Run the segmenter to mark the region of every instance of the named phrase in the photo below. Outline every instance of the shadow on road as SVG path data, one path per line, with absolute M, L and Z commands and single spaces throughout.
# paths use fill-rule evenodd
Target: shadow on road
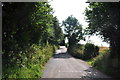
M 112 78 L 108 76 L 103 73 L 101 73 L 101 72 L 96 70 L 95 68 L 91 67 L 87 68 L 89 69 L 83 70 L 88 74 L 84 76 L 81 76 L 81 78 L 89 79 L 93 79 L 100 78 L 108 79 Z M 100 79 L 100 80 L 101 80 L 102 79 Z
M 67 53 L 59 53 L 57 54 L 53 54 L 53 58 L 65 58 L 63 59 L 67 58 L 71 58 L 71 56 Z

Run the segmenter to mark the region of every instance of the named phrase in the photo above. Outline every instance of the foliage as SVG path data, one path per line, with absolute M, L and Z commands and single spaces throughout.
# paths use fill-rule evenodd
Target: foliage
M 53 54 L 53 50 L 52 46 L 49 45 L 44 47 L 36 45 L 33 45 L 27 49 L 27 54 L 23 53 L 21 54 L 25 54 L 21 56 L 21 62 L 19 59 L 19 64 L 20 62 L 19 66 L 15 66 L 9 67 L 7 68 L 5 65 L 3 68 L 3 78 L 37 78 L 41 77 L 42 73 L 42 71 L 44 68 L 45 63 L 47 62 L 52 55 Z M 30 54 L 32 55 L 29 55 Z
M 78 21 L 75 17 L 71 16 L 70 15 L 67 19 L 62 22 L 63 27 L 64 25 L 65 37 L 69 38 L 68 39 L 69 46 L 76 44 L 78 42 L 79 42 L 80 39 L 83 39 L 82 26 L 83 25 L 80 25 Z
M 20 56 L 23 51 L 25 52 L 25 49 L 29 46 L 31 45 L 31 41 L 30 43 L 31 37 L 30 35 L 32 31 L 32 29 L 30 33 L 31 24 L 30 26 L 31 23 L 30 18 L 29 16 L 33 13 L 31 13 L 35 7 L 35 4 L 28 3 L 24 4 L 26 3 L 21 4 L 23 3 L 3 3 L 4 6 L 2 7 L 3 13 L 3 26 L 2 31 L 3 31 L 2 35 L 2 39 L 3 43 L 2 42 L 3 48 L 3 56 L 2 54 L 3 60 L 3 66 L 7 66 L 9 67 L 17 64 L 17 62 Z M 27 10 L 25 9 L 28 8 Z M 23 14 L 20 14 L 21 13 Z
M 120 35 L 119 37 L 120 31 L 120 21 L 119 16 L 120 12 L 119 5 L 120 7 L 119 3 L 90 3 L 89 6 L 90 7 L 86 9 L 85 14 L 85 16 L 88 18 L 86 18 L 89 23 L 89 27 L 87 29 L 88 33 L 91 34 L 96 33 L 103 36 L 101 37 L 106 41 L 110 43 L 111 53 L 110 52 L 111 58 L 118 58 L 120 57 L 119 53 L 120 41 Z
M 85 59 L 89 59 L 94 57 L 98 55 L 99 53 L 99 47 L 94 45 L 95 44 L 87 43 L 86 44 L 84 50 L 84 57 Z
M 64 39 L 64 35 L 61 28 L 60 28 L 58 19 L 55 17 L 53 21 L 54 30 L 54 34 L 53 41 L 54 39 L 54 44 L 60 44 Z
M 42 3 L 38 3 L 34 6 L 36 6 L 35 10 L 31 16 L 31 24 L 32 22 L 34 32 L 33 35 L 32 39 L 34 43 L 39 43 L 45 45 L 43 44 L 47 44 L 48 40 L 50 40 L 50 38 L 54 36 L 53 20 L 54 18 L 52 14 L 52 12 L 53 14 L 52 9 L 49 4 L 45 2 L 40 2 Z

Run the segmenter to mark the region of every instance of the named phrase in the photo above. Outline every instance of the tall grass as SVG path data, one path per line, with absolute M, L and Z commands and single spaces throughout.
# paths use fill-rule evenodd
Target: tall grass
M 109 51 L 110 50 L 106 50 L 102 52 L 100 52 L 100 55 L 95 58 L 94 61 L 93 66 L 98 69 L 104 72 L 106 72 L 106 68 L 109 67 L 106 65 L 108 65 Z
M 18 65 L 6 68 L 6 66 L 5 68 L 3 64 L 3 72 L 2 77 L 5 78 L 40 78 L 42 74 L 42 70 L 43 70 L 46 63 L 52 55 L 53 53 L 57 48 L 58 47 L 49 45 L 42 47 L 44 46 L 33 45 L 27 49 L 26 53 L 22 53 L 21 58 L 22 62 L 20 64 L 18 60 L 19 66 Z

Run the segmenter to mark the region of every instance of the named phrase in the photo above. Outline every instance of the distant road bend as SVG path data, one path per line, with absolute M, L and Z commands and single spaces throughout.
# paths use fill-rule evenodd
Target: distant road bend
M 45 70 L 44 68 L 42 78 L 89 78 L 87 79 L 92 78 L 111 78 L 106 75 L 95 69 L 91 66 L 89 65 L 84 61 L 80 59 L 77 59 L 71 56 L 67 53 L 66 54 L 67 48 L 64 46 L 60 46 L 60 49 L 56 51 L 57 52 L 53 54 L 55 55 L 50 59 L 46 65 Z

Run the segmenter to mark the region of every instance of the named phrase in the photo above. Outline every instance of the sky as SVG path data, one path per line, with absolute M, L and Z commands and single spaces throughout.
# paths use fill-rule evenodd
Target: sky
M 52 15 L 57 16 L 58 19 L 61 24 L 63 20 L 67 19 L 68 16 L 72 15 L 77 18 L 80 24 L 82 24 L 83 29 L 84 29 L 89 26 L 88 25 L 88 24 L 85 20 L 84 12 L 86 8 L 89 4 L 85 2 L 88 0 L 47 0 L 51 2 L 49 3 L 53 9 L 54 13 L 54 14 Z M 109 44 L 105 43 L 107 42 L 102 42 L 102 39 L 100 37 L 96 36 L 91 36 L 89 39 L 90 41 L 96 45 L 100 46 L 104 46 L 109 47 Z M 87 42 L 85 41 L 80 41 L 80 43 L 84 44 Z M 87 40 L 88 42 L 88 37 Z

